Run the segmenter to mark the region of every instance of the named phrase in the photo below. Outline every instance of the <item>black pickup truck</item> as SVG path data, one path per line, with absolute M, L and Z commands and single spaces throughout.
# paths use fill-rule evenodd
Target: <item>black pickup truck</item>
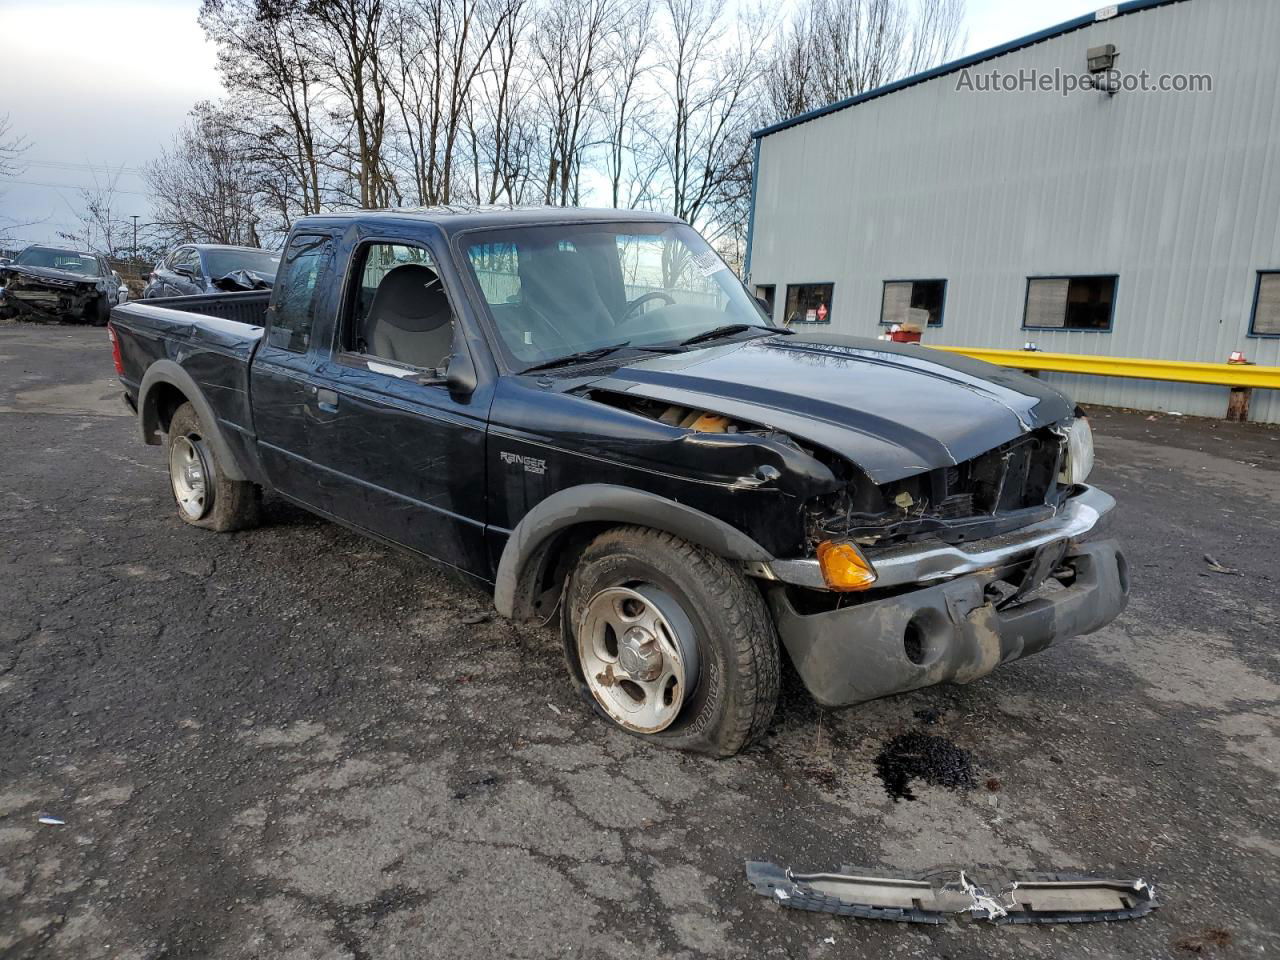
M 131 303 L 114 309 L 110 324 L 115 363 L 146 443 L 165 445 L 178 516 L 193 525 L 223 532 L 253 525 L 264 490 L 372 536 L 430 558 L 487 585 L 502 616 L 559 623 L 572 680 L 603 716 L 632 733 L 676 747 L 729 756 L 767 730 L 777 695 L 781 644 L 817 701 L 840 707 L 944 681 L 967 682 L 1063 638 L 1096 630 L 1120 614 L 1129 592 L 1125 561 L 1115 541 L 1091 539 L 1115 501 L 1085 482 L 1094 458 L 1088 421 L 1068 400 L 1036 379 L 929 348 L 779 328 L 696 231 L 680 220 L 651 214 L 555 208 L 492 210 L 449 209 L 311 216 L 294 225 L 272 291 Z

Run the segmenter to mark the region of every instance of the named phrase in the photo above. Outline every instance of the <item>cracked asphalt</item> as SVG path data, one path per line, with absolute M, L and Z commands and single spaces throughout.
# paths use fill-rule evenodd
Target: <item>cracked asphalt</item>
M 143 446 L 119 400 L 103 330 L 0 325 L 0 957 L 156 958 L 703 957 L 1246 957 L 1279 951 L 1280 589 L 1280 429 L 1097 410 L 1098 481 L 1121 502 L 1114 531 L 1128 544 L 1134 599 L 1117 623 L 963 687 L 937 687 L 837 713 L 821 711 L 791 682 L 764 745 L 728 762 L 664 752 L 607 728 L 571 693 L 554 636 L 487 617 L 488 599 L 420 563 L 275 502 L 262 529 L 223 536 L 186 527 L 175 517 L 158 448 Z M 1139 922 L 1019 928 L 956 924 L 926 928 L 790 912 L 749 892 L 742 873 L 747 858 L 818 870 L 852 863 L 914 872 L 939 864 L 967 865 L 995 883 L 1018 871 L 1086 872 L 1154 881 L 1163 907 Z M 891 738 L 918 729 L 972 753 L 974 790 L 913 785 L 916 801 L 892 801 L 876 775 L 875 757 Z

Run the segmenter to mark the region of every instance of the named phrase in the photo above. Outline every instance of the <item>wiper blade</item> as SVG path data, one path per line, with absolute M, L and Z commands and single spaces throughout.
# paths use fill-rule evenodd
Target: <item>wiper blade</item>
M 680 342 L 679 346 L 688 346 L 731 335 L 756 329 L 772 334 L 786 334 L 792 332 L 784 329 L 765 326 L 757 324 L 736 323 L 716 327 L 690 337 Z
M 521 373 L 526 373 L 560 367 L 600 359 L 626 347 L 630 345 L 630 341 L 626 340 L 616 344 L 578 351 L 564 356 L 537 363 L 525 368 Z

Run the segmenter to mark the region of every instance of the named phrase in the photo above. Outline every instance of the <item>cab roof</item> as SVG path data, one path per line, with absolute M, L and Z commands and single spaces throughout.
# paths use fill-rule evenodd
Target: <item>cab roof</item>
M 616 222 L 681 223 L 685 221 L 670 215 L 646 211 L 552 206 L 450 205 L 429 207 L 411 207 L 380 210 L 363 210 L 313 215 L 299 219 L 293 227 L 328 227 L 367 223 L 371 225 L 391 222 L 429 225 L 448 235 L 472 229 L 566 223 Z

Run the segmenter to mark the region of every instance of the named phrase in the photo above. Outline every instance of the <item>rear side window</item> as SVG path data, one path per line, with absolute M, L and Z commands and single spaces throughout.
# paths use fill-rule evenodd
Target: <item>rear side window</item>
M 291 239 L 282 259 L 273 294 L 273 306 L 268 337 L 271 345 L 294 352 L 305 353 L 309 348 L 317 303 L 321 293 L 323 276 L 327 273 L 332 253 L 332 240 L 328 236 L 300 234 Z

